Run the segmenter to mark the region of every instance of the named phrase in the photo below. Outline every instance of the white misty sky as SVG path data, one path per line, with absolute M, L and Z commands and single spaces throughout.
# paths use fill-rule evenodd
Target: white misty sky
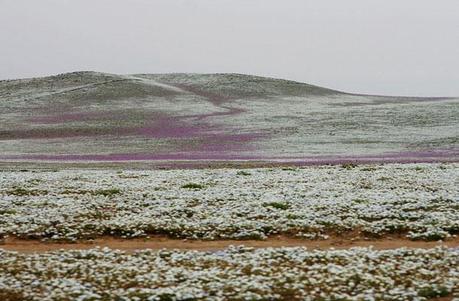
M 208 0 L 0 0 L 0 79 L 31 77 L 81 70 L 89 70 L 117 73 L 208 72 L 234 72 L 286 78 L 351 92 L 397 95 L 459 96 L 459 0 Z

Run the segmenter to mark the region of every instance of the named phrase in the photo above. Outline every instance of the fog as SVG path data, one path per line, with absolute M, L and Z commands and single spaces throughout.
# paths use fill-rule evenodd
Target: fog
M 328 87 L 344 91 L 375 94 L 424 96 L 459 96 L 459 0 L 333 0 L 276 0 L 53 0 L 0 0 L 0 79 L 7 79 L 40 76 L 79 70 L 90 70 L 115 73 L 146 73 L 191 72 L 199 73 L 232 72 L 284 78 Z

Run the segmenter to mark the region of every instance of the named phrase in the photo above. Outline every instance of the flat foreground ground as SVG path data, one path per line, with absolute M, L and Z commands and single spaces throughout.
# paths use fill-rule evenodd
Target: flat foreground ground
M 255 249 L 240 247 L 231 247 L 217 252 L 173 250 L 145 250 L 132 253 L 108 249 L 93 249 L 81 251 L 58 251 L 37 255 L 0 251 L 0 297 L 4 300 L 427 300 L 441 297 L 445 300 L 452 300 L 457 291 L 459 280 L 459 254 L 457 250 L 440 248 L 430 249 L 402 249 L 379 251 L 366 248 L 356 248 L 348 250 L 308 250 L 300 247 Z
M 62 169 L 3 170 L 0 174 L 0 233 L 2 240 L 0 252 L 0 300 L 429 300 L 450 300 L 458 296 L 459 278 L 459 164 L 455 163 L 415 164 L 353 165 L 232 169 L 120 170 Z
M 243 240 L 261 240 L 278 235 L 297 238 L 326 240 L 330 237 L 344 237 L 350 239 L 372 239 L 390 236 L 397 238 L 434 241 L 448 239 L 459 232 L 459 164 L 408 164 L 323 166 L 302 168 L 218 169 L 127 171 L 106 170 L 6 171 L 0 173 L 0 236 L 18 238 L 73 242 L 109 236 L 123 238 L 147 238 L 153 235 L 162 235 L 172 238 L 214 240 L 230 239 Z

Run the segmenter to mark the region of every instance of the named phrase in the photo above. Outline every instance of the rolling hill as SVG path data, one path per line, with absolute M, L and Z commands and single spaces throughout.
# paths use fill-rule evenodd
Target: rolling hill
M 79 162 L 112 161 L 181 161 L 206 162 L 210 160 L 231 161 L 283 161 L 303 163 L 331 163 L 353 161 L 364 162 L 459 161 L 459 98 L 392 97 L 350 94 L 292 81 L 239 74 L 147 74 L 121 75 L 92 72 L 74 72 L 48 77 L 0 81 L 0 161 L 75 161 Z

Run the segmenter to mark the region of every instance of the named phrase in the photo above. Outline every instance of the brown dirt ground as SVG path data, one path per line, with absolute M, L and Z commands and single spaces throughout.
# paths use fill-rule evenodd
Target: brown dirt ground
M 391 160 L 387 159 L 381 160 L 373 160 L 345 159 L 333 161 L 326 160 L 314 162 L 307 162 L 297 161 L 283 162 L 256 160 L 243 161 L 233 160 L 225 161 L 227 160 L 190 160 L 186 161 L 178 160 L 123 161 L 117 162 L 100 162 L 96 161 L 78 162 L 54 162 L 44 161 L 38 162 L 23 160 L 11 161 L 0 159 L 0 171 L 16 171 L 20 170 L 49 171 L 54 171 L 70 169 L 96 169 L 145 170 L 156 170 L 161 169 L 165 170 L 188 169 L 211 169 L 234 168 L 242 169 L 255 168 L 292 168 L 308 166 L 341 165 L 344 163 L 353 163 L 359 165 L 375 165 L 391 163 L 433 163 L 459 163 L 459 158 L 454 157 L 450 158 L 438 158 L 432 161 L 431 159 L 413 158 L 402 161 L 398 159 Z
M 93 248 L 97 246 L 123 250 L 129 252 L 141 249 L 174 249 L 189 250 L 210 251 L 223 249 L 231 245 L 242 245 L 255 248 L 274 247 L 287 247 L 300 246 L 312 249 L 345 249 L 353 247 L 367 247 L 371 246 L 375 249 L 392 249 L 405 247 L 410 248 L 431 248 L 439 246 L 452 247 L 459 248 L 459 236 L 442 242 L 411 241 L 405 238 L 390 237 L 372 240 L 359 239 L 344 237 L 335 237 L 325 240 L 310 240 L 277 236 L 271 237 L 264 241 L 256 240 L 224 240 L 212 241 L 172 239 L 164 236 L 156 236 L 148 239 L 123 239 L 111 237 L 103 237 L 90 241 L 86 241 L 74 243 L 56 243 L 42 242 L 38 240 L 11 238 L 7 238 L 0 243 L 0 248 L 11 251 L 17 251 L 23 253 L 41 253 L 63 249 L 69 250 Z M 453 300 L 453 296 L 448 296 L 429 299 L 432 301 L 449 301 Z
M 63 249 L 69 250 L 74 249 L 89 249 L 97 246 L 123 250 L 130 252 L 141 249 L 174 249 L 189 250 L 210 251 L 223 249 L 231 245 L 243 245 L 249 247 L 259 248 L 274 247 L 306 247 L 310 249 L 345 249 L 353 247 L 367 247 L 371 246 L 375 249 L 393 249 L 405 247 L 410 248 L 433 248 L 437 246 L 454 247 L 459 247 L 459 237 L 452 238 L 445 241 L 434 242 L 420 241 L 413 241 L 403 238 L 390 237 L 372 240 L 360 239 L 354 239 L 335 237 L 325 240 L 310 240 L 286 237 L 284 236 L 274 236 L 264 240 L 219 240 L 213 241 L 173 239 L 161 236 L 157 236 L 146 239 L 141 238 L 133 239 L 125 239 L 110 237 L 103 237 L 89 241 L 82 241 L 74 243 L 48 242 L 44 242 L 37 240 L 13 238 L 7 238 L 0 243 L 0 248 L 7 250 L 25 253 L 39 253 Z

